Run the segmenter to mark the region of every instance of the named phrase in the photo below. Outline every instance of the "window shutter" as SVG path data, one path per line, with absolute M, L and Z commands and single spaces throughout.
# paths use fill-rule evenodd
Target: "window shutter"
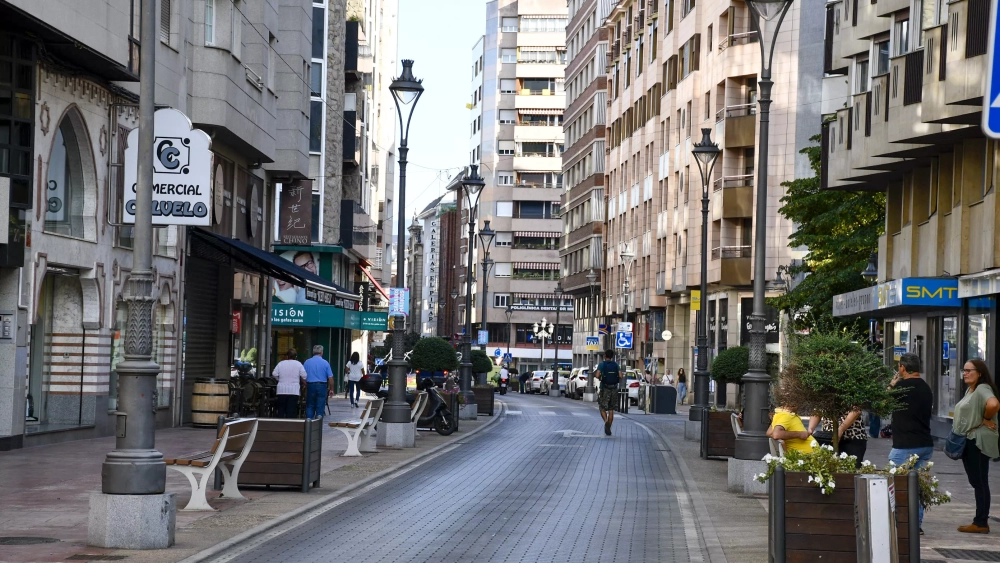
M 160 0 L 160 30 L 161 40 L 169 43 L 171 30 L 171 4 L 172 0 Z
M 695 71 L 699 70 L 700 66 L 700 41 L 701 33 L 693 35 L 691 42 L 692 49 L 691 58 L 691 71 Z

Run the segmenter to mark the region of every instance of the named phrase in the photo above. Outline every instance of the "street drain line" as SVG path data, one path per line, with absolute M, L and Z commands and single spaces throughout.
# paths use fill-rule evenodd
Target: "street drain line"
M 18 537 L 15 536 L 11 537 L 0 537 L 0 545 L 7 545 L 11 546 L 22 545 L 33 545 L 59 542 L 60 540 L 54 538 L 34 537 Z
M 82 561 L 117 561 L 126 559 L 128 556 L 120 555 L 87 554 L 77 554 L 66 558 L 67 560 Z
M 971 549 L 937 548 L 933 548 L 941 555 L 950 559 L 955 559 L 975 561 L 994 562 L 1000 562 L 1000 552 L 996 551 L 979 550 Z

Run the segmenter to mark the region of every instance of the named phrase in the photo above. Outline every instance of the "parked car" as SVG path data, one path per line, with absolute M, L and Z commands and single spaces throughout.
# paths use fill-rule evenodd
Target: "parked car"
M 629 399 L 631 404 L 637 405 L 639 400 L 639 395 L 641 384 L 641 379 L 637 378 L 635 373 L 630 373 L 626 378 L 626 385 L 628 392 Z
M 536 370 L 531 373 L 530 379 L 528 382 L 528 393 L 540 393 L 542 389 L 542 385 L 547 372 L 544 370 Z
M 541 384 L 541 393 L 548 394 L 552 384 L 552 377 L 553 373 L 552 370 L 546 370 L 544 379 Z M 569 379 L 569 372 L 564 371 L 560 371 L 558 382 L 560 394 L 565 394 L 566 390 L 566 386 Z
M 583 367 L 581 368 L 575 368 L 572 370 L 566 390 L 566 396 L 575 399 L 582 399 L 586 389 L 587 381 L 590 371 L 590 367 Z

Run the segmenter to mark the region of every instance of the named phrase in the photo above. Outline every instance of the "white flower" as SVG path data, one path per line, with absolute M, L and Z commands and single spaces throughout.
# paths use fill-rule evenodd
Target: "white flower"
M 814 479 L 813 476 L 810 475 L 808 478 L 808 483 L 812 483 Z
M 834 449 L 832 446 L 823 444 L 822 448 L 826 449 L 830 451 L 834 451 Z
M 891 460 L 888 462 L 890 466 L 894 466 L 896 465 L 894 461 Z
M 949 491 L 945 491 L 945 493 L 944 493 L 947 498 L 951 499 L 952 496 L 950 492 Z
M 919 456 L 916 454 L 912 454 L 908 460 L 909 461 L 914 461 L 919 459 Z
M 863 467 L 867 467 L 873 465 L 869 460 L 865 460 L 861 463 Z
M 896 468 L 894 467 L 890 467 L 888 470 L 889 473 L 894 475 L 896 472 Z
M 769 453 L 767 453 L 762 459 L 763 461 L 768 462 L 772 461 L 775 458 Z
M 835 481 L 832 480 L 828 482 L 828 487 L 832 489 L 835 488 Z
M 925 464 L 925 466 L 928 470 L 929 469 L 933 467 L 934 463 L 929 461 Z
M 798 466 L 803 466 L 804 464 L 804 460 L 799 460 L 798 462 Z
M 840 456 L 838 457 L 841 459 L 845 459 L 848 457 L 846 453 L 847 452 L 841 452 Z
M 938 478 L 936 476 L 932 476 L 931 482 L 936 484 L 938 482 Z

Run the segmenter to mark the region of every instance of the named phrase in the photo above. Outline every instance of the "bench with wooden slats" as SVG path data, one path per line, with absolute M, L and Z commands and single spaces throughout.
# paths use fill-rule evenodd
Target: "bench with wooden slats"
M 224 483 L 221 498 L 244 499 L 238 489 L 237 483 L 240 468 L 249 454 L 257 431 L 258 423 L 257 419 L 239 419 L 225 424 L 219 432 L 211 450 L 181 457 L 164 459 L 167 467 L 179 471 L 187 477 L 192 487 L 191 498 L 183 510 L 215 510 L 207 503 L 206 492 L 209 481 L 217 466 L 222 473 Z
M 337 429 L 344 433 L 348 440 L 348 446 L 343 456 L 362 456 L 361 451 L 375 451 L 371 432 L 378 422 L 384 403 L 382 399 L 368 401 L 359 419 L 331 422 L 329 426 Z

